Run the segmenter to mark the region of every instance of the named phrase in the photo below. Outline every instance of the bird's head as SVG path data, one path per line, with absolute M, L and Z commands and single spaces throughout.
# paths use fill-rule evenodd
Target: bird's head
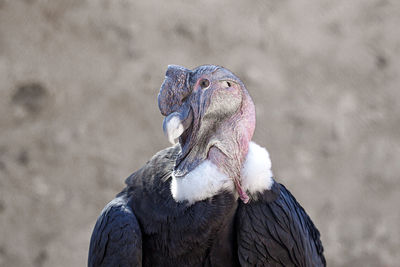
M 230 71 L 220 66 L 208 65 L 201 66 L 191 70 L 179 66 L 169 65 L 158 97 L 158 103 L 160 111 L 165 117 L 163 127 L 165 134 L 173 144 L 178 139 L 181 146 L 181 153 L 176 162 L 174 173 L 176 179 L 182 178 L 206 160 L 210 160 L 222 172 L 232 179 L 240 198 L 245 202 L 249 201 L 247 194 L 242 190 L 240 172 L 249 148 L 249 143 L 253 135 L 255 127 L 255 108 L 250 96 L 243 83 Z

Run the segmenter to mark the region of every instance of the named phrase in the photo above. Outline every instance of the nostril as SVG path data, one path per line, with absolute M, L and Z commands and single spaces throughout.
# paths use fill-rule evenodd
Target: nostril
M 186 95 L 185 94 L 181 100 L 181 103 L 185 102 L 189 97 L 191 95 L 189 94 Z

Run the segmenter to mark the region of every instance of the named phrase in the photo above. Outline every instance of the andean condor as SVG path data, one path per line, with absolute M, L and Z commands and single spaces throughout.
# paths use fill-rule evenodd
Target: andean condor
M 168 67 L 158 98 L 159 109 L 165 117 L 163 127 L 167 137 L 173 142 L 178 139 L 178 144 L 157 153 L 140 169 L 127 178 L 125 188 L 103 210 L 94 228 L 90 242 L 88 266 L 304 266 L 326 266 L 319 232 L 304 210 L 288 190 L 273 179 L 268 151 L 251 141 L 255 126 L 255 107 L 243 83 L 230 71 L 220 66 L 206 65 L 191 70 L 173 65 Z

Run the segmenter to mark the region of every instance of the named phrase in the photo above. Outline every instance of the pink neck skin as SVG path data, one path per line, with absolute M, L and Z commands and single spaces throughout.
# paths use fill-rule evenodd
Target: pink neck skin
M 242 105 L 237 114 L 226 121 L 222 123 L 217 134 L 219 140 L 223 140 L 223 147 L 226 153 L 216 146 L 211 147 L 208 154 L 208 159 L 227 175 L 233 179 L 237 191 L 241 200 L 245 203 L 249 202 L 249 197 L 246 192 L 242 190 L 240 173 L 249 149 L 249 143 L 253 135 L 255 127 L 255 110 L 253 102 L 246 91 L 243 96 L 243 100 Z

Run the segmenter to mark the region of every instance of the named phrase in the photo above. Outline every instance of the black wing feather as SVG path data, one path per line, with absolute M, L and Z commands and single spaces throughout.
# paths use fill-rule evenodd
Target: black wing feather
M 111 201 L 103 210 L 97 221 L 91 237 L 89 252 L 88 263 L 88 267 L 107 266 L 142 266 L 142 242 L 141 231 L 137 220 L 132 210 L 128 204 L 126 198 L 122 195 Z
M 282 185 L 275 183 L 270 190 L 256 196 L 257 201 L 251 202 L 247 204 L 240 203 L 237 214 L 238 232 L 237 236 L 239 260 L 242 266 L 326 266 L 322 244 L 320 240 L 320 233 L 304 210 L 288 190 Z

